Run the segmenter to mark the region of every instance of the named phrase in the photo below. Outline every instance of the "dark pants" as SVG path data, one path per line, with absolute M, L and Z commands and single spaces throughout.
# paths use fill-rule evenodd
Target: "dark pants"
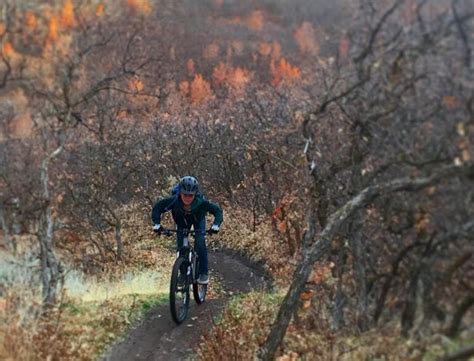
M 205 217 L 200 218 L 188 217 L 178 214 L 173 214 L 174 221 L 177 225 L 177 246 L 179 250 L 183 245 L 184 231 L 192 226 L 195 231 L 195 246 L 196 252 L 199 258 L 199 274 L 205 273 L 206 275 L 208 272 L 208 255 L 206 242 L 205 237 L 206 225 L 206 221 Z

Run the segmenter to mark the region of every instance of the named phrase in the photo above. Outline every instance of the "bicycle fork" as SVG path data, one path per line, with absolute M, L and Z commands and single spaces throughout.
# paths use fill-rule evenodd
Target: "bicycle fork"
M 191 265 L 193 265 L 193 252 L 190 251 L 189 246 L 189 240 L 187 236 L 186 235 L 183 239 L 183 242 L 182 249 L 187 249 L 188 251 L 187 257 L 188 259 L 188 264 L 186 272 L 187 277 L 189 277 L 191 274 Z M 181 257 L 180 256 L 180 250 L 178 250 L 177 253 L 177 258 Z M 194 266 L 193 269 L 194 271 Z

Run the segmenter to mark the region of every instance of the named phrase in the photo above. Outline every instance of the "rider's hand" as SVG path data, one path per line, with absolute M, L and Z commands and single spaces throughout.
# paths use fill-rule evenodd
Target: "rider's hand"
M 215 224 L 213 224 L 210 229 L 210 233 L 216 234 L 218 233 L 220 228 L 219 225 Z
M 161 224 L 155 224 L 153 227 L 153 231 L 158 234 L 161 234 L 163 230 L 163 226 L 162 228 Z

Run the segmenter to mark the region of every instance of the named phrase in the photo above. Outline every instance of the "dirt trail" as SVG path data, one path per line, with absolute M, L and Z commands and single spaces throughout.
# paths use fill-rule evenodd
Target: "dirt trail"
M 220 298 L 208 300 L 199 307 L 192 298 L 187 320 L 179 326 L 175 324 L 170 315 L 169 307 L 167 303 L 151 310 L 143 322 L 135 328 L 120 342 L 112 346 L 110 350 L 101 359 L 105 361 L 150 360 L 182 360 L 192 355 L 199 341 L 201 335 L 212 327 L 212 319 L 219 315 L 229 296 L 220 296 Z M 250 263 L 241 257 L 222 251 L 218 251 L 209 253 L 209 262 L 211 273 L 219 278 L 226 292 L 231 294 L 244 293 L 256 289 L 268 287 L 269 283 L 261 268 Z

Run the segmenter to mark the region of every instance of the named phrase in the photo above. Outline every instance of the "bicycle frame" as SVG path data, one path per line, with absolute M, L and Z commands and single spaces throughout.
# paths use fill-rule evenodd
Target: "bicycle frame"
M 177 252 L 175 263 L 173 267 L 170 285 L 170 303 L 171 313 L 174 321 L 178 324 L 182 323 L 186 319 L 189 305 L 190 288 L 192 288 L 192 293 L 197 304 L 201 304 L 205 301 L 205 297 L 207 292 L 207 284 L 199 284 L 197 281 L 197 273 L 198 275 L 197 265 L 198 257 L 194 248 L 189 241 L 189 235 L 199 232 L 213 233 L 209 231 L 192 231 L 188 229 L 182 230 L 169 230 L 163 229 L 162 233 L 169 236 L 173 233 L 183 232 L 183 245 Z M 183 288 L 178 288 L 178 276 L 180 272 L 184 275 L 185 271 L 186 281 Z M 187 266 L 186 270 L 182 269 L 181 266 Z
M 197 233 L 212 234 L 210 229 L 204 231 L 200 230 L 180 229 L 182 230 L 174 229 L 163 229 L 162 233 L 167 236 L 171 236 L 174 232 L 175 233 L 183 232 L 183 243 L 181 249 L 178 249 L 176 253 L 176 258 L 182 257 L 186 259 L 189 263 L 191 269 L 188 268 L 187 275 L 189 276 L 192 270 L 192 283 L 196 283 L 197 277 L 196 263 L 197 255 L 194 245 L 195 244 L 191 245 L 189 241 L 189 235 L 194 235 L 195 237 Z M 182 254 L 183 251 L 186 251 L 186 253 Z

